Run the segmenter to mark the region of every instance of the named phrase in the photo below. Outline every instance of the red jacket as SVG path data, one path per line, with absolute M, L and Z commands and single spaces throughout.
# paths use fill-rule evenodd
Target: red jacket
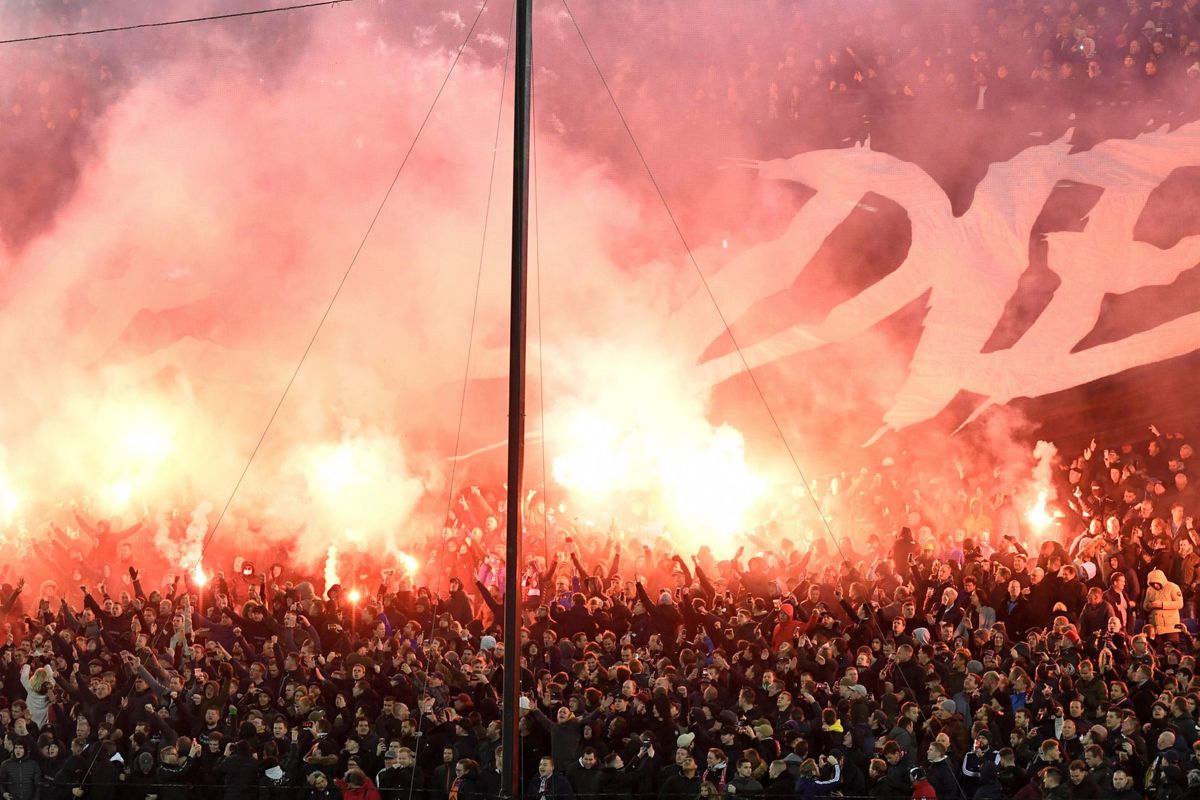
M 912 800 L 936 800 L 937 796 L 935 790 L 927 779 L 923 778 L 915 782 L 913 786 Z
M 772 648 L 778 648 L 783 642 L 790 641 L 797 632 L 804 633 L 808 625 L 795 620 L 793 607 L 789 604 L 782 604 L 781 609 L 782 615 L 785 619 L 774 627 L 772 638 Z
M 335 784 L 342 792 L 343 800 L 382 800 L 380 793 L 371 779 L 366 776 L 364 783 L 361 787 L 350 787 L 344 780 L 340 779 L 336 780 Z

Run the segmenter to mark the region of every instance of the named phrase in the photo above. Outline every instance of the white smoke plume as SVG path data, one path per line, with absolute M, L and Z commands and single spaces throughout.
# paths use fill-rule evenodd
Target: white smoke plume
M 159 512 L 154 523 L 154 545 L 159 554 L 166 563 L 181 569 L 193 570 L 200 565 L 203 545 L 210 526 L 209 517 L 215 507 L 210 500 L 203 500 L 194 508 L 186 522 L 182 519 L 174 517 L 168 512 Z
M 340 583 L 340 579 L 338 569 L 338 549 L 336 545 L 330 545 L 326 553 L 323 572 L 324 580 L 324 591 L 327 593 L 330 587 Z

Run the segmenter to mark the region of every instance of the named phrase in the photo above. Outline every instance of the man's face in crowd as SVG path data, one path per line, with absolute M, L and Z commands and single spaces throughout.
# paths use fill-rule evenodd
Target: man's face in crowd
M 588 752 L 583 755 L 580 760 L 581 765 L 586 769 L 592 769 L 596 767 L 597 759 L 595 752 Z

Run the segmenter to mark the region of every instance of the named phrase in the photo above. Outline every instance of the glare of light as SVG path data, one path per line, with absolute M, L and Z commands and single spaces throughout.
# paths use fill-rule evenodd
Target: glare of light
M 358 589 L 351 589 L 348 594 L 349 601 L 353 604 L 357 604 L 361 598 L 361 594 Z
M 133 494 L 133 488 L 128 480 L 120 480 L 104 488 L 102 498 L 104 505 L 111 510 L 116 511 L 123 510 L 129 503 Z
M 676 523 L 691 529 L 728 534 L 736 531 L 749 511 L 762 495 L 768 484 L 751 471 L 745 462 L 743 437 L 736 429 L 722 424 L 705 447 L 681 454 L 675 459 L 662 465 L 661 475 L 672 515 Z
M 151 414 L 141 413 L 128 423 L 121 439 L 121 448 L 126 456 L 136 461 L 155 463 L 162 461 L 172 452 L 173 444 L 168 427 L 162 420 Z
M 615 501 L 619 494 L 634 502 L 642 495 L 663 515 L 662 521 L 677 533 L 690 539 L 733 534 L 742 528 L 744 518 L 766 490 L 766 482 L 752 472 L 746 463 L 742 433 L 725 424 L 714 428 L 705 423 L 675 424 L 668 415 L 643 409 L 646 418 L 632 422 L 598 408 L 579 410 L 560 439 L 563 453 L 553 459 L 553 474 L 557 483 L 581 498 L 583 507 L 599 501 Z
M 417 560 L 412 556 L 406 553 L 400 553 L 399 560 L 406 572 L 411 575 L 415 574 L 417 572 L 418 564 Z
M 1053 522 L 1054 516 L 1047 511 L 1048 490 L 1039 491 L 1037 500 L 1027 513 L 1026 518 L 1029 523 L 1036 533 L 1042 533 Z
M 337 496 L 359 480 L 359 471 L 355 455 L 351 446 L 346 443 L 324 451 L 318 456 L 314 465 L 314 473 L 317 482 L 326 493 Z
M 208 583 L 208 577 L 199 564 L 192 572 L 192 582 L 198 587 L 202 588 Z
M 553 460 L 553 476 L 559 484 L 585 494 L 603 494 L 624 483 L 632 467 L 629 455 L 621 446 L 617 428 L 613 423 L 588 410 L 582 410 L 571 419 L 565 438 L 564 453 Z
M 11 524 L 16 512 L 20 505 L 21 499 L 19 495 L 0 477 L 0 510 L 3 514 L 4 520 L 6 524 Z

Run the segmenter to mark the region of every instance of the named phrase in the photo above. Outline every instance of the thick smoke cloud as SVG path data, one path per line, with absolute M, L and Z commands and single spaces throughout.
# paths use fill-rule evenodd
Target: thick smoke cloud
M 206 502 L 218 511 L 232 492 L 477 9 L 468 4 L 349 4 L 337 8 L 6 50 L 23 98 L 5 170 L 27 175 L 2 193 L 5 284 L 0 346 L 13 381 L 0 420 L 0 500 L 32 530 L 73 499 L 94 515 L 150 519 L 166 535 L 160 554 L 183 560 L 195 548 L 156 516 L 171 504 L 188 519 Z M 464 374 L 470 379 L 460 451 L 473 451 L 503 441 L 509 167 L 497 162 L 487 241 L 482 236 L 511 3 L 491 4 L 239 489 L 226 524 L 234 537 L 255 535 L 310 563 L 324 558 L 332 542 L 399 550 L 442 524 Z M 536 268 L 531 306 L 530 430 L 545 434 L 548 474 L 557 456 L 595 467 L 595 438 L 565 452 L 586 415 L 600 415 L 604 447 L 625 436 L 668 456 L 668 469 L 707 452 L 774 488 L 800 482 L 754 389 L 742 375 L 713 388 L 694 380 L 692 365 L 730 351 L 682 247 L 559 4 L 538 5 Z M 624 15 L 584 3 L 575 9 L 704 274 L 714 281 L 727 264 L 780 234 L 812 195 L 805 188 L 761 180 L 732 160 L 847 145 L 818 105 L 793 125 L 772 122 L 771 93 L 825 74 L 806 65 L 814 51 L 853 61 L 877 30 L 896 30 L 917 53 L 945 33 L 931 21 L 898 26 L 905 9 L 884 2 L 859 19 L 841 4 L 769 4 L 761 17 L 721 2 L 664 12 L 631 2 Z M 854 462 L 903 377 L 925 309 L 918 302 L 853 342 L 764 367 L 755 376 L 810 479 Z M 798 314 L 817 320 L 840 300 L 886 275 L 909 245 L 905 211 L 885 198 L 864 196 L 813 259 L 801 281 L 729 319 L 740 344 L 751 345 Z M 994 132 L 933 150 L 926 129 L 877 131 L 873 145 L 925 164 L 961 209 L 973 190 L 965 163 L 1008 158 Z M 1029 423 L 999 410 L 963 436 L 922 432 L 923 457 L 931 464 L 977 460 L 981 445 L 1019 481 L 1030 475 Z M 572 498 L 589 514 L 637 493 L 625 489 L 658 481 L 643 452 L 608 494 Z M 104 23 L 97 3 L 71 17 L 6 11 L 6 21 L 31 32 Z M 459 465 L 455 483 L 500 481 L 497 449 Z M 469 373 L 464 365 L 482 246 L 482 278 Z M 888 91 L 932 79 L 915 61 Z M 914 447 L 898 436 L 870 453 L 871 460 Z M 147 19 L 184 11 L 156 4 L 137 9 Z M 809 53 L 777 45 L 781 24 Z M 546 478 L 535 454 L 527 478 L 539 486 Z M 512 145 L 506 117 L 497 147 L 503 156 Z
M 92 514 L 135 518 L 166 499 L 192 510 L 201 500 L 221 504 L 230 493 L 446 69 L 450 53 L 381 40 L 351 11 L 338 10 L 288 45 L 297 50 L 264 79 L 247 43 L 227 40 L 225 32 L 189 32 L 191 50 L 132 81 L 87 132 L 95 153 L 80 162 L 77 187 L 53 215 L 51 230 L 10 247 L 12 290 L 0 328 L 0 344 L 19 383 L 5 410 L 3 440 L 11 450 L 6 475 L 26 504 L 76 497 Z M 238 492 L 228 525 L 245 530 L 244 517 L 260 518 L 263 533 L 290 537 L 300 524 L 311 534 L 295 539 L 295 557 L 311 561 L 324 554 L 330 537 L 361 546 L 403 532 L 422 498 L 442 491 L 457 418 L 451 401 L 461 385 L 486 199 L 501 70 L 474 57 L 463 60 Z M 538 155 L 540 202 L 545 208 L 539 240 L 548 275 L 541 300 L 547 325 L 565 333 L 546 346 L 548 363 L 568 363 L 623 322 L 625 334 L 611 358 L 655 339 L 655 313 L 664 309 L 665 267 L 628 279 L 611 243 L 638 237 L 639 203 L 614 182 L 594 156 L 573 154 L 547 138 Z M 507 163 L 498 164 L 471 374 L 492 376 L 503 355 L 506 307 Z M 503 433 L 503 412 L 493 404 L 468 416 L 466 441 L 491 442 Z M 187 559 L 196 547 L 159 535 L 163 557 Z M 579 394 L 612 375 L 560 376 Z M 491 33 L 472 47 L 499 49 Z

